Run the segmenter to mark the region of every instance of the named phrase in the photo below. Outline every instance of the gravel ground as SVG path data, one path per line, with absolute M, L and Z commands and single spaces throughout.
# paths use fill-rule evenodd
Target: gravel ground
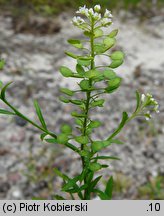
M 120 119 L 122 111 L 132 112 L 135 105 L 135 90 L 138 89 L 144 93 L 151 92 L 159 102 L 160 106 L 160 114 L 154 116 L 154 119 L 148 123 L 141 119 L 130 122 L 119 136 L 126 143 L 123 145 L 113 145 L 108 150 L 110 155 L 120 156 L 120 161 L 110 163 L 109 169 L 106 171 L 105 176 L 118 173 L 125 176 L 131 181 L 128 191 L 124 194 L 120 194 L 114 197 L 116 199 L 135 199 L 138 187 L 147 181 L 148 176 L 152 175 L 155 176 L 159 173 L 164 175 L 164 86 L 164 42 L 164 19 L 162 15 L 154 17 L 143 23 L 141 23 L 130 15 L 127 20 L 121 22 L 121 15 L 118 20 L 114 22 L 113 28 L 119 28 L 118 45 L 126 54 L 126 60 L 124 65 L 118 69 L 117 73 L 124 78 L 123 84 L 119 91 L 109 96 L 106 96 L 106 104 L 104 109 L 99 109 L 92 114 L 94 119 L 98 119 L 103 122 L 103 126 L 97 131 L 95 131 L 95 138 L 102 139 L 108 136 L 117 125 Z M 73 79 L 64 79 L 58 72 L 59 66 L 64 64 L 73 68 L 74 62 L 64 55 L 64 51 L 68 49 L 73 52 L 66 41 L 69 37 L 74 37 L 81 38 L 80 32 L 70 24 L 70 15 L 66 14 L 62 14 L 58 19 L 61 29 L 58 33 L 43 36 L 28 34 L 15 34 L 11 24 L 12 22 L 11 17 L 7 16 L 0 16 L 0 46 L 1 56 L 6 59 L 7 63 L 5 70 L 0 72 L 0 79 L 5 83 L 13 80 L 14 82 L 8 91 L 8 97 L 12 103 L 31 118 L 35 119 L 35 112 L 33 106 L 33 99 L 38 99 L 48 125 L 51 130 L 59 131 L 59 126 L 64 122 L 74 123 L 69 113 L 74 109 L 71 105 L 63 105 L 58 99 L 60 86 L 70 86 L 73 90 L 76 86 Z M 0 199 L 29 199 L 34 196 L 41 196 L 46 198 L 50 198 L 50 191 L 58 191 L 61 182 L 52 173 L 51 168 L 55 166 L 72 175 L 76 174 L 80 168 L 80 163 L 79 158 L 67 149 L 41 143 L 39 136 L 39 132 L 30 125 L 18 118 L 14 118 L 0 117 Z M 99 57 L 98 62 L 102 64 L 106 61 Z M 0 107 L 4 106 L 0 101 Z

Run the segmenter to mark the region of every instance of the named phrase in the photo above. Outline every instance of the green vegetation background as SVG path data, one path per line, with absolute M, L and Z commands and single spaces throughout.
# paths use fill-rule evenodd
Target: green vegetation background
M 19 13 L 21 7 L 22 11 L 24 11 L 28 12 L 28 11 L 44 15 L 54 15 L 58 14 L 62 11 L 64 10 L 65 11 L 76 8 L 83 5 L 92 6 L 96 4 L 101 4 L 102 7 L 107 8 L 114 9 L 112 8 L 118 9 L 122 8 L 127 9 L 146 8 L 149 10 L 153 5 L 154 0 L 87 0 L 57 0 L 0 0 L 0 8 L 3 9 L 11 10 L 16 13 L 18 9 Z M 156 0 L 157 6 L 161 7 L 162 6 L 160 5 L 164 3 L 164 0 Z

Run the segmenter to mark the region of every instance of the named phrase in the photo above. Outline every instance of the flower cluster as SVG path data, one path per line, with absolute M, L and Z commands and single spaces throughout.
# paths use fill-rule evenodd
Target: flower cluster
M 150 111 L 156 111 L 154 112 L 159 113 L 159 105 L 157 101 L 155 100 L 151 94 L 147 93 L 146 95 L 144 94 L 141 95 L 141 98 L 142 106 L 144 110 L 147 109 L 147 111 L 144 115 L 146 119 L 147 120 L 151 119 L 151 116 Z
M 79 10 L 75 12 L 77 13 L 87 17 L 90 21 L 92 20 L 96 21 L 100 21 L 101 25 L 105 27 L 106 27 L 112 24 L 112 17 L 113 17 L 111 13 L 112 12 L 107 9 L 106 10 L 103 17 L 102 16 L 100 12 L 101 11 L 101 7 L 100 5 L 96 5 L 95 4 L 94 9 L 90 8 L 87 8 L 85 4 L 83 7 L 79 7 Z M 76 26 L 80 27 L 81 28 L 85 23 L 84 19 L 83 19 L 78 16 L 77 17 L 75 16 L 72 21 L 72 23 Z

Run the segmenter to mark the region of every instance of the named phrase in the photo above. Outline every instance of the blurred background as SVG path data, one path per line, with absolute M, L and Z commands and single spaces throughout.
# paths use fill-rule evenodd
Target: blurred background
M 70 104 L 64 105 L 58 99 L 60 86 L 75 88 L 74 81 L 62 77 L 59 73 L 59 67 L 63 65 L 73 68 L 74 62 L 64 54 L 64 50 L 76 51 L 66 43 L 68 38 L 82 38 L 81 32 L 71 25 L 71 20 L 79 6 L 86 4 L 89 8 L 96 4 L 113 11 L 114 19 L 111 29 L 119 28 L 118 42 L 115 48 L 123 50 L 126 55 L 125 63 L 117 70 L 118 74 L 124 78 L 123 85 L 116 93 L 106 96 L 105 109 L 97 109 L 93 114 L 93 118 L 103 121 L 103 126 L 95 132 L 95 139 L 105 139 L 119 123 L 122 111 L 132 112 L 135 106 L 135 89 L 139 90 L 143 93 L 151 93 L 160 105 L 160 113 L 153 116 L 152 120 L 148 122 L 142 119 L 137 119 L 130 122 L 119 136 L 126 144 L 112 146 L 106 150 L 111 155 L 118 156 L 122 160 L 112 162 L 104 174 L 104 181 L 100 187 L 102 187 L 108 177 L 113 174 L 115 181 L 113 199 L 164 199 L 164 0 L 103 0 L 99 1 L 47 0 L 0 0 L 0 57 L 6 60 L 5 70 L 0 71 L 0 79 L 5 83 L 14 81 L 8 91 L 8 100 L 31 118 L 36 119 L 33 103 L 33 99 L 37 99 L 41 107 L 50 130 L 58 132 L 61 124 L 65 123 L 74 124 L 70 114 L 73 108 Z M 34 197 L 40 197 L 46 199 L 53 199 L 53 194 L 59 191 L 62 182 L 53 173 L 54 166 L 71 176 L 77 174 L 81 166 L 79 158 L 70 151 L 61 146 L 49 145 L 41 142 L 37 130 L 18 117 L 13 118 L 0 116 L 0 199 L 30 199 Z M 99 58 L 99 63 L 104 64 L 106 60 Z M 0 101 L 0 107 L 4 109 L 4 105 Z

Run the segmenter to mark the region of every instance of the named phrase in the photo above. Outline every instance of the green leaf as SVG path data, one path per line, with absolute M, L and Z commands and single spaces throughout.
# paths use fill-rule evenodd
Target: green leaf
M 60 73 L 65 77 L 71 77 L 73 74 L 72 69 L 71 71 L 68 67 L 62 66 L 60 68 Z
M 69 103 L 71 101 L 69 99 L 62 96 L 60 96 L 59 99 L 61 101 L 64 103 Z
M 52 144 L 57 143 L 57 139 L 53 138 L 49 138 L 44 140 L 49 143 L 54 143 Z
M 101 54 L 105 52 L 107 48 L 106 47 L 104 44 L 100 43 L 95 43 L 94 46 L 94 50 L 96 53 L 97 54 Z
M 113 184 L 114 186 L 113 181 L 113 177 L 111 176 L 108 181 L 106 186 L 105 193 L 109 198 L 110 200 L 112 198 Z
M 77 176 L 72 179 L 69 179 L 67 183 L 63 185 L 62 190 L 62 191 L 66 191 L 70 189 L 71 188 L 75 188 L 73 187 L 78 188 L 79 188 L 76 184 L 76 183 L 79 179 L 81 177 Z
M 139 109 L 141 102 L 141 97 L 139 92 L 137 90 L 136 93 L 136 102 L 137 100 L 135 112 Z
M 69 96 L 73 96 L 74 94 L 75 93 L 67 88 L 60 88 L 60 91 L 65 94 Z
M 101 141 L 93 141 L 91 145 L 93 151 L 96 152 L 97 152 L 106 147 L 110 145 L 111 145 L 111 141 L 109 140 L 103 140 Z
M 116 41 L 116 39 L 114 38 L 106 37 L 103 41 L 103 42 L 108 49 L 109 49 L 115 45 Z
M 120 144 L 118 145 L 122 144 L 120 145 L 125 144 L 123 142 L 117 139 L 112 139 L 110 140 L 113 145 L 113 143 L 116 144 Z
M 5 94 L 8 87 L 12 82 L 7 83 L 3 88 L 2 87 L 0 98 L 3 100 L 5 100 Z
M 79 85 L 80 85 L 81 89 L 84 90 L 89 90 L 90 88 L 90 84 L 89 80 L 82 80 Z
M 102 74 L 97 70 L 90 70 L 86 72 L 85 73 L 85 77 L 90 78 L 96 78 L 100 76 Z
M 4 87 L 3 86 L 3 83 L 0 79 L 0 88 Z
M 63 197 L 58 195 L 54 195 L 54 198 L 57 200 L 65 200 Z
M 88 31 L 84 31 L 84 35 L 88 37 L 91 37 L 92 35 L 92 33 Z
M 71 115 L 74 117 L 85 118 L 87 116 L 84 114 L 80 114 L 74 111 L 73 113 L 72 111 Z
M 94 30 L 94 38 L 97 38 L 102 36 L 103 35 L 103 31 L 101 29 L 98 29 Z
M 111 64 L 108 66 L 111 68 L 116 68 L 123 64 L 123 60 L 113 60 Z
M 85 71 L 81 65 L 79 64 L 76 65 L 76 70 L 79 75 L 84 75 Z
M 78 64 L 82 66 L 89 66 L 91 62 L 91 61 L 92 60 L 87 57 L 79 57 L 77 60 Z
M 40 122 L 44 129 L 47 129 L 47 127 L 44 119 L 39 105 L 37 101 L 35 99 L 34 104 L 38 118 L 39 118 Z
M 90 163 L 89 165 L 89 169 L 94 172 L 95 172 L 101 169 L 102 167 L 102 165 L 98 163 Z
M 112 38 L 116 36 L 117 36 L 118 32 L 118 29 L 116 29 L 112 31 L 111 32 L 108 36 L 108 37 Z
M 111 156 L 97 156 L 91 159 L 92 160 L 100 160 L 98 159 L 103 160 L 121 160 L 117 157 Z
M 118 127 L 113 133 L 107 140 L 112 140 L 113 138 L 114 137 L 120 132 L 126 123 L 128 119 L 128 114 L 125 112 L 123 112 L 122 117 L 122 119 Z
M 91 128 L 99 128 L 97 127 L 101 126 L 102 123 L 99 121 L 91 121 L 88 127 Z
M 78 57 L 78 56 L 70 52 L 65 51 L 67 52 L 65 52 L 66 55 L 75 59 L 79 58 Z
M 106 194 L 100 190 L 96 189 L 92 191 L 95 192 L 97 195 L 98 193 L 98 197 L 99 196 L 101 200 L 109 200 L 109 197 L 106 195 L 108 194 Z
M 104 70 L 103 74 L 105 78 L 110 80 L 116 78 L 117 77 L 116 73 L 112 70 L 111 69 L 108 69 Z
M 103 176 L 99 176 L 91 182 L 89 186 L 89 191 L 92 191 L 97 184 L 100 180 L 102 177 Z
M 103 105 L 105 101 L 104 99 L 101 99 L 97 100 L 91 103 L 91 107 L 97 107 L 95 106 L 103 107 Z
M 80 40 L 73 39 L 69 39 L 68 42 L 70 44 L 75 47 L 80 49 L 83 48 L 83 45 Z
M 70 102 L 76 105 L 82 105 L 84 103 L 80 100 L 70 100 Z
M 86 136 L 78 136 L 74 139 L 79 143 L 83 144 L 87 144 L 89 141 L 88 137 Z
M 4 68 L 5 64 L 5 60 L 1 59 L 0 60 L 0 70 L 2 70 Z
M 14 115 L 16 114 L 7 110 L 1 109 L 0 110 L 0 114 L 9 115 Z
M 124 53 L 120 51 L 116 51 L 114 52 L 113 52 L 111 56 L 110 56 L 112 60 L 123 60 L 124 58 Z
M 64 174 L 56 168 L 53 169 L 56 175 L 60 177 L 65 181 L 68 181 L 69 179 L 69 177 L 68 176 Z
M 62 125 L 60 129 L 62 133 L 67 134 L 71 134 L 72 132 L 72 127 L 70 125 L 66 124 Z
M 117 77 L 108 81 L 108 87 L 105 89 L 107 93 L 111 93 L 119 87 L 121 83 L 122 79 L 119 77 Z
M 58 135 L 57 138 L 57 142 L 60 144 L 66 144 L 67 143 L 69 139 L 67 134 L 62 134 L 62 133 Z
M 48 135 L 47 133 L 42 133 L 40 136 L 40 138 L 43 142 L 44 138 Z

